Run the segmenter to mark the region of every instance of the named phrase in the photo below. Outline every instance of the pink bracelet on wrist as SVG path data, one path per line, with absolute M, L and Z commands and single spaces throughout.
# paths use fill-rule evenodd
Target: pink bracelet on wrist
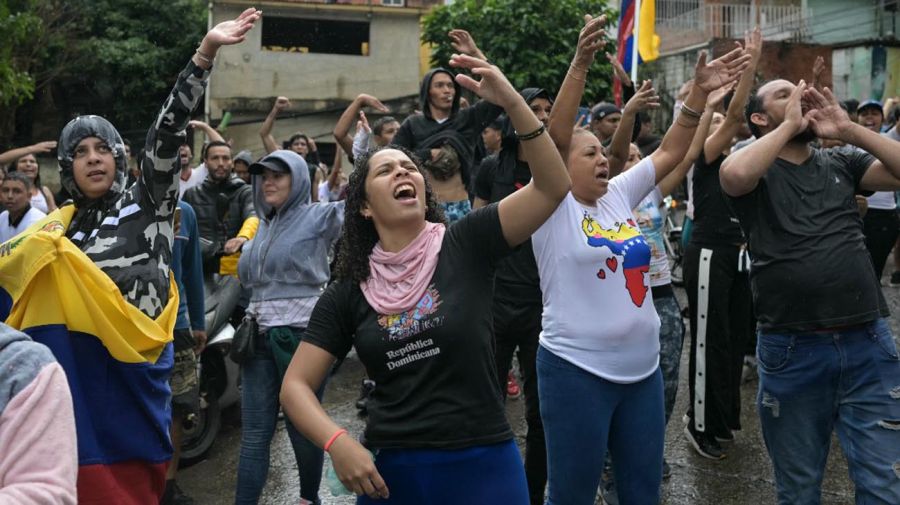
M 347 430 L 342 428 L 333 434 L 330 438 L 324 445 L 323 450 L 328 453 L 330 449 L 334 443 L 341 435 L 348 434 Z

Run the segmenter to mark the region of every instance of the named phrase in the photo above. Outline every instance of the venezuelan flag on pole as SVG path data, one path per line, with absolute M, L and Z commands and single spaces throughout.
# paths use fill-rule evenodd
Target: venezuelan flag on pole
M 641 63 L 655 60 L 658 56 L 660 40 L 655 31 L 655 0 L 622 0 L 618 27 L 617 50 L 617 57 L 626 71 L 630 73 L 633 82 L 637 82 L 637 66 Z M 614 87 L 615 102 L 621 107 L 621 82 L 615 78 Z M 634 60 L 637 64 L 631 65 Z
M 20 235 L 0 245 L 0 319 L 50 348 L 65 371 L 73 397 L 79 458 L 78 495 L 80 504 L 157 504 L 165 485 L 165 470 L 172 453 L 169 430 L 171 420 L 169 378 L 173 362 L 172 333 L 177 315 L 178 291 L 171 282 L 168 304 L 157 319 L 151 319 L 125 300 L 112 280 L 64 235 L 76 210 L 73 206 L 64 206 L 30 227 Z

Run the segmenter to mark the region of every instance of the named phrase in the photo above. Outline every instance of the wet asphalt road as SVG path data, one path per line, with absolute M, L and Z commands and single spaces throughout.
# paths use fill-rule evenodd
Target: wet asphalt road
M 721 461 L 711 461 L 698 456 L 689 445 L 682 433 L 683 425 L 680 418 L 687 408 L 688 341 L 682 356 L 681 378 L 676 407 L 667 431 L 665 457 L 672 467 L 672 476 L 663 483 L 662 503 L 674 505 L 712 504 L 723 505 L 751 505 L 775 503 L 774 482 L 771 466 L 762 441 L 755 405 L 757 380 L 747 383 L 742 386 L 742 430 L 728 451 L 728 457 Z M 206 460 L 180 472 L 177 478 L 181 488 L 199 504 L 225 504 L 233 502 L 240 440 L 239 409 L 231 409 L 226 414 L 222 432 Z M 297 504 L 299 500 L 299 483 L 296 465 L 283 424 L 279 423 L 273 443 L 269 477 L 260 504 Z M 339 424 L 346 427 L 355 435 L 362 431 L 363 423 L 357 417 L 354 405 L 364 371 L 354 355 L 346 361 L 340 371 L 330 382 L 325 397 L 326 410 Z M 823 488 L 823 504 L 853 504 L 853 486 L 848 477 L 846 463 L 837 440 L 833 437 Z M 524 447 L 525 422 L 523 418 L 524 400 L 507 400 L 507 413 L 516 433 L 520 447 Z M 883 287 L 892 313 L 891 322 L 895 338 L 900 346 L 898 318 L 900 311 L 900 288 Z M 334 505 L 356 503 L 351 496 L 333 497 L 323 483 L 320 495 L 323 504 Z M 680 302 L 685 303 L 684 291 L 677 289 Z M 890 259 L 886 270 L 891 271 Z

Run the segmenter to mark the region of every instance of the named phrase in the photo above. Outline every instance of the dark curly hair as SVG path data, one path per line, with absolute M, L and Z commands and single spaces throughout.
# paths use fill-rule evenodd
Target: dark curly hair
M 408 156 L 424 175 L 421 163 L 417 156 L 405 148 L 394 145 L 390 145 L 372 149 L 355 160 L 355 167 L 349 178 L 346 195 L 344 224 L 339 244 L 335 275 L 339 280 L 349 280 L 355 283 L 361 283 L 370 277 L 369 257 L 379 238 L 373 222 L 361 215 L 362 205 L 367 199 L 365 183 L 369 169 L 369 162 L 372 156 L 383 149 L 393 149 L 401 151 Z M 445 224 L 446 222 L 442 208 L 436 199 L 427 178 L 425 184 L 425 194 L 426 208 L 425 219 L 430 222 Z

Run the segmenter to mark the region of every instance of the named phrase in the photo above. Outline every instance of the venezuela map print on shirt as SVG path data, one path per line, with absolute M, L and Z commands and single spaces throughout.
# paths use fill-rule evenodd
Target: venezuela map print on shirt
M 607 279 L 607 270 L 613 273 L 617 271 L 621 264 L 625 279 L 625 288 L 628 292 L 633 303 L 640 308 L 644 304 L 649 287 L 645 284 L 644 274 L 648 272 L 651 254 L 650 248 L 644 239 L 633 219 L 629 219 L 624 223 L 617 222 L 613 229 L 605 229 L 591 216 L 585 210 L 581 224 L 581 228 L 587 240 L 587 244 L 592 247 L 606 247 L 614 254 L 605 260 L 605 265 L 601 265 L 595 276 L 603 282 Z

